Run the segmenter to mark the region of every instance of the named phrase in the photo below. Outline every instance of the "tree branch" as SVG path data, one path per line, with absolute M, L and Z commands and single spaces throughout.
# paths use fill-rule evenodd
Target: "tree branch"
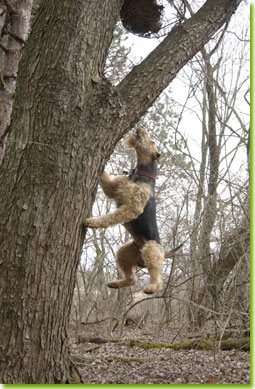
M 137 66 L 119 83 L 116 89 L 121 97 L 125 100 L 127 120 L 130 124 L 130 118 L 134 125 L 146 111 L 160 94 L 170 83 L 176 76 L 179 71 L 209 40 L 221 26 L 228 22 L 231 16 L 239 5 L 242 0 L 207 0 L 205 4 L 189 19 L 174 27 L 166 38 Z
M 80 336 L 78 343 L 93 343 L 100 344 L 111 343 L 115 343 L 132 347 L 139 347 L 147 349 L 171 349 L 175 350 L 188 349 L 212 350 L 214 347 L 214 339 L 208 339 L 202 338 L 190 340 L 188 342 L 174 343 L 143 342 L 143 341 L 133 339 L 127 340 L 117 339 L 107 338 L 109 339 L 97 338 L 88 338 Z M 248 351 L 250 350 L 250 337 L 244 337 L 239 339 L 231 338 L 217 342 L 219 347 L 223 350 L 229 350 L 234 348 L 241 349 Z M 139 362 L 144 362 L 147 360 L 132 358 L 116 356 L 117 357 L 110 356 L 110 360 L 117 359 L 124 361 Z M 74 355 L 75 359 L 82 358 Z M 85 357 L 87 360 L 91 358 Z

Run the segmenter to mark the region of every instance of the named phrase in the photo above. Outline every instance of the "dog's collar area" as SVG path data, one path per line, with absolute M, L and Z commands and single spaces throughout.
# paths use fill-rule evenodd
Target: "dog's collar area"
M 148 177 L 155 180 L 157 175 L 143 170 L 137 169 L 136 174 L 141 175 L 147 177 Z
M 134 169 L 133 168 L 129 176 L 130 177 L 132 177 L 137 174 L 143 176 L 150 178 L 154 180 L 156 179 L 157 175 L 153 173 L 148 172 L 144 170 L 137 168 Z

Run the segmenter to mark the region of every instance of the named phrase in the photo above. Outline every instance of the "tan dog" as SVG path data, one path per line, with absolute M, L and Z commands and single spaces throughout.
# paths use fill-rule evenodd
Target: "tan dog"
M 164 251 L 160 244 L 160 241 L 156 219 L 155 188 L 155 180 L 157 173 L 157 165 L 160 159 L 160 155 L 155 144 L 144 129 L 139 128 L 135 135 L 128 135 L 124 141 L 125 146 L 136 150 L 137 158 L 137 166 L 129 176 L 118 176 L 112 180 L 105 171 L 101 177 L 100 184 L 106 196 L 115 201 L 117 206 L 116 211 L 100 217 L 85 219 L 85 226 L 93 228 L 106 228 L 118 224 L 123 224 L 132 236 L 133 240 L 123 245 L 118 251 L 116 257 L 117 264 L 124 277 L 123 279 L 107 283 L 110 288 L 120 288 L 134 285 L 136 281 L 136 277 L 134 273 L 134 268 L 138 266 L 147 268 L 150 275 L 150 283 L 144 289 L 144 293 L 151 294 L 156 292 L 162 287 L 162 263 L 165 257 Z M 174 255 L 181 246 L 180 246 L 166 254 L 168 256 Z

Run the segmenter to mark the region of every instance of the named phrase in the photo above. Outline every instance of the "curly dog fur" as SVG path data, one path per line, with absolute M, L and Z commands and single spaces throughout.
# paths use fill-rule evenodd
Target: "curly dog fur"
M 160 159 L 160 155 L 155 144 L 150 138 L 147 132 L 143 128 L 139 128 L 135 134 L 129 135 L 125 138 L 124 143 L 126 147 L 135 149 L 137 156 L 137 166 L 129 176 L 118 176 L 112 180 L 106 172 L 101 175 L 100 184 L 105 195 L 116 202 L 117 208 L 114 212 L 95 218 L 92 217 L 85 220 L 85 226 L 92 228 L 106 228 L 118 224 L 123 224 L 132 236 L 133 240 L 125 244 L 117 250 L 116 260 L 118 267 L 123 275 L 123 279 L 110 282 L 108 286 L 112 288 L 120 288 L 134 285 L 137 280 L 133 270 L 138 266 L 147 268 L 150 276 L 150 281 L 148 285 L 144 287 L 144 293 L 151 294 L 157 292 L 162 287 L 162 262 L 166 256 L 160 242 L 156 218 L 155 189 L 155 179 L 157 172 L 157 165 Z M 174 255 L 181 246 L 169 252 L 167 256 Z

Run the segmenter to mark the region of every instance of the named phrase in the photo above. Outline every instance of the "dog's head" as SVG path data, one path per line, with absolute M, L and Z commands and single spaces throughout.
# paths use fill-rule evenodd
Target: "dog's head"
M 133 148 L 136 150 L 138 159 L 138 163 L 145 164 L 149 163 L 153 160 L 157 160 L 157 162 L 161 162 L 160 161 L 161 154 L 160 154 L 154 141 L 150 139 L 150 138 L 146 130 L 142 128 L 138 128 L 135 134 L 131 134 L 126 137 L 123 142 L 126 148 Z

